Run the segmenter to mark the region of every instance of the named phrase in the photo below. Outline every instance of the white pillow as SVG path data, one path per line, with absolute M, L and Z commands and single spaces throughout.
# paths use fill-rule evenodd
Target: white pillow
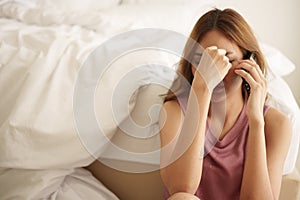
M 150 4 L 154 3 L 155 4 L 162 4 L 167 3 L 165 4 L 187 3 L 193 2 L 196 3 L 196 2 L 199 3 L 208 2 L 208 0 L 188 0 L 190 1 L 184 0 L 162 0 L 164 1 L 158 0 L 121 0 L 121 4 Z
M 300 112 L 299 107 L 297 103 L 289 86 L 282 77 L 289 74 L 294 71 L 295 65 L 282 53 L 276 48 L 266 44 L 261 43 L 260 46 L 268 64 L 270 70 L 267 75 L 268 85 L 268 91 L 270 96 L 266 104 L 268 104 L 284 113 L 288 116 L 291 121 L 292 125 L 292 137 L 291 142 L 285 163 L 284 165 L 283 174 L 291 173 L 295 166 L 297 159 L 299 145 L 300 133 Z
M 120 0 L 107 0 L 103 1 L 87 0 L 62 0 L 64 1 L 58 0 L 42 0 L 41 3 L 44 7 L 51 6 L 53 6 L 53 8 L 58 8 L 56 9 L 62 10 L 66 12 L 87 11 L 91 11 L 111 8 L 119 5 Z
M 18 0 L 13 2 L 18 2 L 24 4 L 30 5 L 36 8 L 47 9 L 52 9 L 61 11 L 66 12 L 83 12 L 99 10 L 104 9 L 111 8 L 115 6 L 119 6 L 120 0 L 101 0 L 99 1 L 93 0 L 45 0 Z
M 295 70 L 295 66 L 284 54 L 274 47 L 271 46 L 267 44 L 261 43 L 260 42 L 260 46 L 263 53 L 265 57 L 267 62 L 270 67 L 271 72 L 279 76 L 284 76 L 289 74 Z
M 295 166 L 297 159 L 299 145 L 300 133 L 300 110 L 291 90 L 286 82 L 282 78 L 277 75 L 273 75 L 268 81 L 268 93 L 271 95 L 268 99 L 267 104 L 277 109 L 286 114 L 289 118 L 292 124 L 292 135 L 291 142 L 285 163 L 284 165 L 283 174 L 287 174 L 292 172 Z
M 119 29 L 119 27 L 123 27 L 129 24 L 128 22 L 118 23 L 109 21 L 110 16 L 110 12 L 107 12 L 107 10 L 113 10 L 114 7 L 117 7 L 119 0 L 100 1 L 86 0 L 87 1 L 76 0 L 62 0 L 64 1 L 56 0 L 14 0 L 16 1 L 9 0 L 0 1 L 0 17 L 3 18 L 15 19 L 16 20 L 28 24 L 34 24 L 42 26 L 57 25 L 76 25 L 91 29 L 95 26 L 103 32 L 108 30 L 112 32 Z
M 4 2 L 0 3 L 0 17 L 14 19 L 29 24 L 35 24 L 43 26 L 56 25 L 77 25 L 94 31 L 102 35 L 110 37 L 113 35 L 130 30 L 144 28 L 159 28 L 171 30 L 187 35 L 189 35 L 194 25 L 201 15 L 214 7 L 214 4 L 210 3 L 191 4 L 193 3 L 180 4 L 125 4 L 118 6 L 114 6 L 108 9 L 97 10 L 97 6 L 89 9 L 88 5 L 86 6 L 83 5 L 81 10 L 74 2 L 74 6 L 69 8 L 64 1 L 59 1 L 60 3 L 48 0 L 44 1 L 34 0 L 37 2 L 26 0 L 23 2 L 19 1 L 9 2 L 10 3 Z
M 213 8 L 214 4 L 205 3 L 194 4 L 190 3 L 184 4 L 148 4 L 123 4 L 108 10 L 105 10 L 100 13 L 104 16 L 110 16 L 106 19 L 103 19 L 107 21 L 110 20 L 110 22 L 120 26 L 124 20 L 126 24 L 130 19 L 130 30 L 142 28 L 157 28 L 166 29 L 178 32 L 187 35 L 189 35 L 194 25 L 201 15 Z M 103 31 L 102 27 L 98 28 L 95 24 L 94 30 L 98 31 L 96 32 Z

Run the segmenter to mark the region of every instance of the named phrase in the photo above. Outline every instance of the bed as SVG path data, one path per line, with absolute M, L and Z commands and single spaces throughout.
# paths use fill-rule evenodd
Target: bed
M 161 199 L 162 185 L 159 175 L 159 140 L 157 120 L 162 100 L 161 94 L 165 93 L 175 76 L 175 70 L 185 38 L 189 33 L 196 20 L 204 13 L 216 5 L 213 1 L 192 1 L 186 2 L 177 0 L 176 3 L 140 0 L 81 1 L 37 0 L 1 0 L 0 5 L 0 162 L 0 199 Z M 282 77 L 293 72 L 295 65 L 277 49 L 261 41 L 260 43 L 271 69 L 268 77 L 270 98 L 268 103 L 286 113 L 291 119 L 293 126 L 293 138 L 283 172 L 283 184 L 280 199 L 295 199 L 299 197 L 300 178 L 295 166 L 299 146 L 300 124 L 299 108 L 289 87 Z M 182 39 L 167 51 L 159 48 L 135 48 L 127 52 L 115 51 L 120 43 L 115 42 L 133 41 L 137 44 L 147 42 L 168 45 L 173 37 Z M 102 61 L 110 56 L 112 51 L 116 53 L 112 60 L 107 61 L 109 67 L 102 71 L 97 71 Z M 134 125 L 138 129 L 134 131 L 135 135 L 128 134 Z M 141 36 L 149 34 L 147 38 Z M 91 90 L 86 89 L 92 86 Z

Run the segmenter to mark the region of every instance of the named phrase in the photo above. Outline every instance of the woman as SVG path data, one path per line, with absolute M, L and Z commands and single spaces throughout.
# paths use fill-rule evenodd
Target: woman
M 200 199 L 204 200 L 235 199 L 279 199 L 283 166 L 289 146 L 291 134 L 291 125 L 286 115 L 264 104 L 267 96 L 266 64 L 256 39 L 248 24 L 237 12 L 231 9 L 220 10 L 215 9 L 208 12 L 199 19 L 191 33 L 190 38 L 198 42 L 204 48 L 198 47 L 191 42 L 187 42 L 184 52 L 184 57 L 179 64 L 178 73 L 190 83 L 189 87 L 185 87 L 179 76 L 166 97 L 160 117 L 162 151 L 161 152 L 161 176 L 166 188 L 166 198 L 175 199 Z M 206 138 L 216 138 L 212 140 Z M 206 152 L 203 156 L 201 152 Z

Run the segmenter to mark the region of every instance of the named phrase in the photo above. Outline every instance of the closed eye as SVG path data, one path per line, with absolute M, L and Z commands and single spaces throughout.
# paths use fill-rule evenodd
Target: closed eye
M 193 62 L 195 65 L 199 65 L 200 61 L 195 61 Z
M 201 56 L 198 56 L 194 57 L 194 58 L 192 62 L 194 65 L 199 65 L 201 58 Z

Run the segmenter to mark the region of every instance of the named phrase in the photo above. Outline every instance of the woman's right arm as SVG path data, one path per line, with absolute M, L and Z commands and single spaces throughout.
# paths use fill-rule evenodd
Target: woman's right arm
M 209 80 L 205 79 L 206 77 L 195 72 L 190 94 L 187 105 L 186 113 L 184 117 L 177 101 L 169 101 L 165 103 L 161 112 L 159 123 L 161 128 L 160 134 L 161 140 L 161 177 L 171 196 L 173 193 L 183 192 L 193 194 L 195 193 L 199 185 L 201 178 L 204 147 L 204 142 L 206 125 L 211 95 L 211 90 L 209 87 Z M 212 61 L 206 67 L 215 67 L 210 64 L 215 63 L 219 72 L 223 69 L 224 78 L 230 67 L 229 61 L 225 57 L 226 52 L 223 50 L 219 50 L 216 48 L 207 49 L 209 56 L 205 56 Z M 199 65 L 201 67 L 201 61 Z
M 165 103 L 161 114 L 160 121 L 162 125 L 161 132 L 161 144 L 162 148 L 161 155 L 161 177 L 170 194 L 171 195 L 178 192 L 184 192 L 194 194 L 197 189 L 201 179 L 203 157 L 200 152 L 203 152 L 204 140 L 204 136 L 207 116 L 209 105 L 210 96 L 207 91 L 207 94 L 199 96 L 195 95 L 190 95 L 185 116 L 184 118 L 180 107 L 177 101 L 170 101 Z M 197 102 L 202 102 L 201 104 Z

